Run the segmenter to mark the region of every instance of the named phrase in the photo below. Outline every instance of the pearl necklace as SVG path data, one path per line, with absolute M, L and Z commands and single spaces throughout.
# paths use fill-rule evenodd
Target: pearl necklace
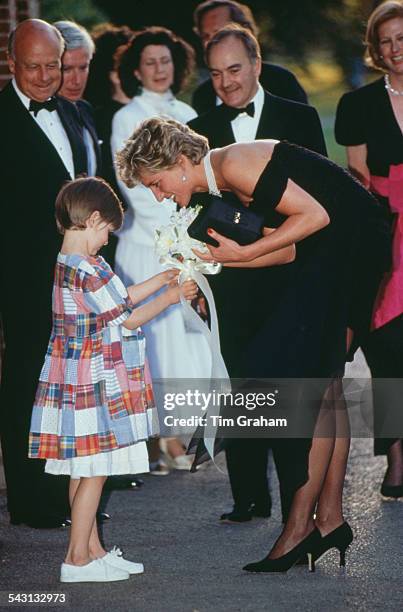
M 385 74 L 384 78 L 385 82 L 385 87 L 392 95 L 397 96 L 402 95 L 403 97 L 403 91 L 400 91 L 393 88 L 392 87 L 390 83 L 390 79 L 389 74 Z

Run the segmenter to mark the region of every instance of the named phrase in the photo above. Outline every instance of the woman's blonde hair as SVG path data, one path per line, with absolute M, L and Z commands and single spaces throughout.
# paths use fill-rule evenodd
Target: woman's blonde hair
M 124 213 L 122 205 L 119 199 L 113 190 L 107 182 L 100 178 L 94 177 L 80 177 L 65 184 L 58 193 L 55 206 L 55 214 L 58 231 L 62 234 L 67 230 L 81 230 L 86 228 L 86 222 L 94 211 L 98 211 L 102 220 L 106 223 L 112 225 L 114 230 L 119 229 L 123 221 Z
M 135 130 L 123 149 L 116 154 L 116 166 L 118 175 L 128 188 L 133 187 L 141 181 L 141 174 L 144 170 L 152 174 L 171 168 L 176 164 L 180 155 L 184 155 L 195 165 L 199 164 L 208 151 L 208 142 L 206 138 L 198 134 L 185 125 L 172 119 L 153 117 L 142 122 Z
M 381 70 L 386 70 L 387 68 L 384 62 L 383 62 L 379 47 L 379 27 L 388 20 L 395 18 L 403 18 L 403 0 L 387 0 L 379 5 L 371 14 L 368 20 L 365 39 L 366 48 L 365 59 L 366 64 L 373 68 Z

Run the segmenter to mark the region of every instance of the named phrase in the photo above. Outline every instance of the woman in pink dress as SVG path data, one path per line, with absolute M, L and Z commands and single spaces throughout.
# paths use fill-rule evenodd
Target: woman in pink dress
M 375 420 L 375 454 L 387 454 L 388 465 L 381 489 L 383 496 L 396 498 L 403 497 L 403 446 L 401 435 L 393 424 L 397 422 L 401 407 L 401 395 L 397 387 L 391 382 L 384 384 L 383 379 L 403 379 L 403 144 L 403 0 L 388 0 L 374 10 L 368 21 L 366 37 L 368 65 L 385 73 L 381 78 L 357 90 L 344 94 L 338 105 L 336 121 L 336 140 L 346 146 L 349 169 L 377 198 L 390 217 L 393 234 L 393 264 L 390 272 L 385 275 L 380 287 L 372 319 L 372 332 L 363 347 L 364 352 L 373 377 Z

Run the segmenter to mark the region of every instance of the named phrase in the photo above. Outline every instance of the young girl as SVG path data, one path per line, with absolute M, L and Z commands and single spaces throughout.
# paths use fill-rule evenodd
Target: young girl
M 108 241 L 108 233 L 119 228 L 123 218 L 123 210 L 117 197 L 109 185 L 100 179 L 90 177 L 77 179 L 65 185 L 59 193 L 56 203 L 56 219 L 59 231 L 65 236 L 57 259 L 53 295 L 53 329 L 41 374 L 32 416 L 28 456 L 35 458 L 47 458 L 45 469 L 50 474 L 70 474 L 70 498 L 72 523 L 68 551 L 61 569 L 61 582 L 111 581 L 128 579 L 129 575 L 143 572 L 143 565 L 125 560 L 117 548 L 107 553 L 100 543 L 96 523 L 96 513 L 104 483 L 108 475 L 141 473 L 149 470 L 145 440 L 158 433 L 150 378 L 145 357 L 145 341 L 140 326 L 157 315 L 170 305 L 179 302 L 181 293 L 187 300 L 196 297 L 197 287 L 193 281 L 187 281 L 179 288 L 176 270 L 165 271 L 138 285 L 126 288 L 97 251 Z M 134 305 L 165 286 L 166 290 L 153 300 L 134 310 Z

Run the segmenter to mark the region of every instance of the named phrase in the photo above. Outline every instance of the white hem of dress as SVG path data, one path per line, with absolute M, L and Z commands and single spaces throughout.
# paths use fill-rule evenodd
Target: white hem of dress
M 54 475 L 68 475 L 73 479 L 78 479 L 82 477 L 93 477 L 145 473 L 149 471 L 149 463 L 146 442 L 142 441 L 135 444 L 108 452 L 68 459 L 47 459 L 45 466 L 45 472 Z

